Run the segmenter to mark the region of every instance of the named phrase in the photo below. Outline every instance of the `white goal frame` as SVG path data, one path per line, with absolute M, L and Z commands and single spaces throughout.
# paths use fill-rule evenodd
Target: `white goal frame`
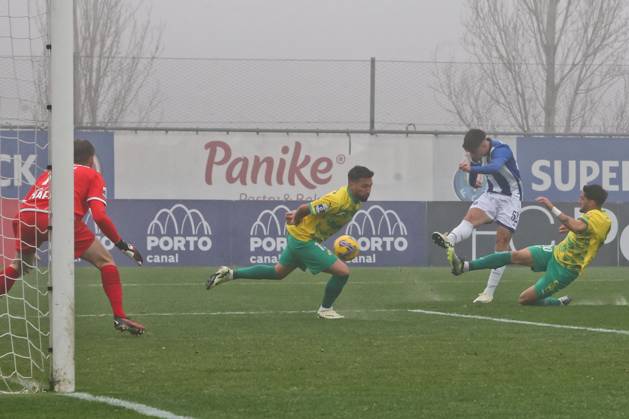
M 49 103 L 50 115 L 49 138 L 50 162 L 53 168 L 51 187 L 50 225 L 52 229 L 50 236 L 50 251 L 51 292 L 50 320 L 51 334 L 49 346 L 52 353 L 51 372 L 51 386 L 54 391 L 64 393 L 75 391 L 74 335 L 75 331 L 74 258 L 74 188 L 73 165 L 74 121 L 73 18 L 74 0 L 49 0 L 50 26 L 50 54 Z

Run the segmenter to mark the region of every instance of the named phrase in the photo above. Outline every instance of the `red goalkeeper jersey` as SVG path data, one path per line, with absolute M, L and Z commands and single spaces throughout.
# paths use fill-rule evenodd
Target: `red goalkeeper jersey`
M 90 201 L 95 200 L 99 201 L 106 205 L 106 187 L 103 177 L 94 169 L 84 165 L 74 164 L 74 210 L 75 218 L 82 219 L 89 209 L 89 205 Z M 20 212 L 27 211 L 48 212 L 50 200 L 50 183 L 51 171 L 45 170 L 39 177 L 21 202 L 20 208 Z

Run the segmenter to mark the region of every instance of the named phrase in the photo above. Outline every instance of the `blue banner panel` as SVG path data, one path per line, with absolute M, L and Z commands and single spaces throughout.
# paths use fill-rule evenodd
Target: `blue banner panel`
M 286 212 L 299 206 L 295 201 L 207 201 L 189 200 L 179 201 L 157 200 L 111 200 L 107 210 L 124 239 L 136 244 L 145 257 L 147 265 L 173 266 L 178 265 L 201 266 L 232 265 L 244 266 L 256 263 L 276 264 L 279 255 L 286 245 L 284 220 Z M 427 263 L 424 223 L 427 204 L 414 202 L 375 202 L 366 204 L 338 234 L 351 234 L 357 239 L 361 247 L 361 254 L 351 264 L 358 266 L 421 266 Z M 117 255 L 117 249 L 113 249 L 116 260 L 127 266 L 131 263 Z M 106 246 L 112 250 L 113 245 L 105 238 L 101 238 Z M 331 249 L 335 236 L 324 243 Z M 98 230 L 92 220 L 87 220 L 89 227 Z
M 534 138 L 521 137 L 517 138 L 517 160 L 522 176 L 525 200 L 532 200 L 541 195 L 559 202 L 576 202 L 583 186 L 592 183 L 601 184 L 609 193 L 608 202 L 629 202 L 629 139 L 573 138 L 538 137 Z
M 48 136 L 46 131 L 28 130 L 0 130 L 0 186 L 3 198 L 14 198 L 21 199 L 43 170 L 47 167 L 49 160 L 49 153 Z M 114 171 L 113 132 L 78 132 L 75 137 L 90 140 L 96 149 L 96 167 L 103 175 L 108 187 L 108 195 L 114 198 Z M 68 141 L 68 146 L 72 148 L 72 141 Z

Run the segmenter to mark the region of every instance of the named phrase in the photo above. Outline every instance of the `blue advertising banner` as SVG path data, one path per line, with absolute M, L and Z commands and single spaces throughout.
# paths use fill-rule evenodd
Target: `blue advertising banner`
M 147 266 L 173 266 L 178 265 L 201 266 L 232 265 L 244 266 L 256 263 L 272 264 L 277 262 L 279 255 L 286 245 L 284 216 L 288 210 L 298 207 L 299 203 L 279 201 L 208 201 L 190 200 L 178 201 L 156 200 L 110 200 L 108 207 L 108 212 L 124 239 L 137 245 L 144 255 Z M 357 266 L 412 266 L 425 265 L 427 261 L 425 235 L 426 204 L 414 202 L 375 202 L 366 204 L 338 234 L 351 234 L 357 239 L 361 247 L 361 254 L 351 264 Z M 113 244 L 98 234 L 106 247 L 113 249 Z M 85 219 L 89 227 L 97 231 L 94 221 Z M 131 263 L 125 259 L 116 255 L 116 260 L 126 265 Z M 330 249 L 335 237 L 325 243 Z M 114 248 L 113 255 L 118 253 Z
M 49 150 L 47 132 L 42 130 L 0 130 L 0 186 L 3 198 L 15 198 L 20 199 L 25 194 L 41 172 L 47 167 Z M 103 175 L 107 184 L 109 196 L 114 197 L 114 157 L 113 132 L 78 132 L 76 137 L 89 140 L 96 148 L 96 162 L 97 168 Z
M 525 200 L 532 200 L 536 197 L 542 195 L 559 202 L 576 202 L 583 186 L 590 183 L 600 183 L 609 193 L 608 202 L 629 202 L 629 139 L 575 138 L 537 137 L 536 138 L 518 137 L 517 142 L 517 160 L 522 176 Z

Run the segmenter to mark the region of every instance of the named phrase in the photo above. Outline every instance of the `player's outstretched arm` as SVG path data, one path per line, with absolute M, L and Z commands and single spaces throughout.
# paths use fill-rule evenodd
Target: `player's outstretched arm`
M 135 246 L 124 241 L 122 239 L 113 223 L 107 214 L 105 204 L 99 200 L 91 200 L 89 203 L 93 219 L 103 233 L 126 255 L 139 265 L 142 265 L 143 259 L 140 253 Z
M 587 224 L 581 220 L 575 219 L 565 214 L 560 210 L 554 206 L 552 202 L 546 197 L 538 197 L 535 201 L 545 206 L 567 229 L 576 233 L 582 233 L 587 230 Z

